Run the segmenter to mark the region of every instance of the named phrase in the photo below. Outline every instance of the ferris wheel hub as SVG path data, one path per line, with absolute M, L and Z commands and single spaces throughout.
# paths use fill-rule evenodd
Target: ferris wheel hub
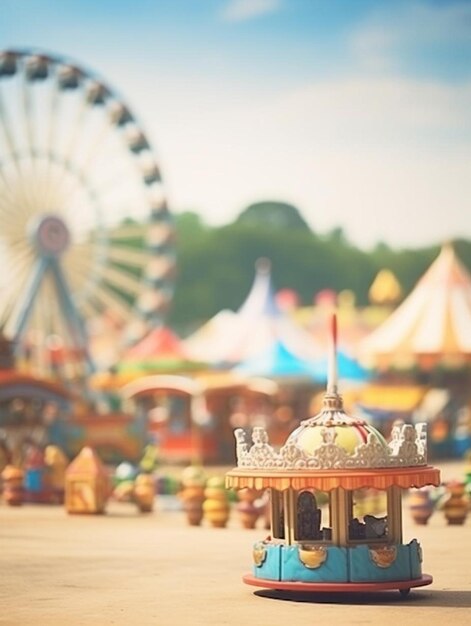
M 61 256 L 70 245 L 70 233 L 64 221 L 59 216 L 49 214 L 35 218 L 31 224 L 31 237 L 35 246 L 42 256 L 55 257 Z

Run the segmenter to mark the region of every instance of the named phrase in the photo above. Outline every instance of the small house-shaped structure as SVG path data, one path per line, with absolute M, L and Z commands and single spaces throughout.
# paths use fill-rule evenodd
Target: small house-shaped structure
M 105 512 L 106 503 L 111 491 L 108 473 L 94 449 L 86 445 L 68 467 L 65 476 L 65 506 L 68 513 L 75 514 L 101 514 Z
M 377 430 L 361 419 L 347 415 L 337 390 L 335 364 L 330 367 L 329 381 L 321 412 L 316 416 L 301 422 L 278 452 L 271 447 L 265 430 L 261 427 L 253 428 L 252 445 L 247 444 L 245 431 L 236 430 L 237 450 L 237 467 L 227 474 L 226 483 L 229 488 L 270 489 L 271 533 L 268 538 L 255 544 L 253 552 L 253 573 L 244 577 L 246 583 L 267 588 L 301 591 L 359 591 L 385 589 L 397 589 L 406 595 L 411 588 L 432 583 L 432 577 L 422 573 L 422 550 L 416 539 L 403 544 L 401 509 L 401 493 L 403 489 L 440 484 L 439 471 L 427 464 L 425 423 L 414 426 L 407 424 L 396 425 L 389 444 Z M 381 491 L 385 505 L 381 515 L 368 515 L 361 511 L 362 496 L 365 489 Z

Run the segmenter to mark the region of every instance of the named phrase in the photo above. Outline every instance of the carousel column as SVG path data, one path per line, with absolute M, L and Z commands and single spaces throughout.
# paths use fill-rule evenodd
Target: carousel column
M 350 510 L 350 492 L 341 487 L 337 488 L 338 516 L 338 521 L 339 525 L 338 530 L 338 538 L 340 546 L 347 546 L 349 541 L 349 532 Z
M 291 545 L 295 542 L 296 519 L 296 492 L 291 486 L 283 492 L 284 526 L 284 532 L 285 540 L 287 545 Z
M 284 523 L 282 518 L 281 495 L 279 491 L 273 488 L 270 488 L 269 500 L 270 504 L 270 528 L 271 536 L 275 538 L 282 538 L 284 535 Z
M 336 487 L 330 493 L 330 511 L 332 531 L 332 539 L 334 544 L 338 546 L 347 546 L 348 540 L 349 508 L 349 504 L 348 493 L 342 487 Z
M 402 497 L 401 488 L 395 485 L 391 485 L 387 491 L 387 513 L 389 536 L 392 542 L 397 545 L 402 544 Z

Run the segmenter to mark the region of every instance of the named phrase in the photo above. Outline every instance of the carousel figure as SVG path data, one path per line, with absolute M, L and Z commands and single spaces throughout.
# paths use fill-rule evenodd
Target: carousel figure
M 405 596 L 412 588 L 431 584 L 432 576 L 422 573 L 422 549 L 416 538 L 403 544 L 401 491 L 412 487 L 419 488 L 440 483 L 439 470 L 427 465 L 426 434 L 425 425 L 400 424 L 395 427 L 391 442 L 387 442 L 379 432 L 362 419 L 346 415 L 337 387 L 336 356 L 336 321 L 333 317 L 331 346 L 327 389 L 320 414 L 301 422 L 278 452 L 273 449 L 263 428 L 254 428 L 251 445 L 247 442 L 244 431 L 236 430 L 237 466 L 226 475 L 227 488 L 270 489 L 271 534 L 264 540 L 257 542 L 253 549 L 253 572 L 243 577 L 244 582 L 251 585 L 279 590 L 326 592 L 358 592 L 397 589 Z M 359 505 L 365 490 L 383 493 L 384 510 L 374 515 L 367 513 Z

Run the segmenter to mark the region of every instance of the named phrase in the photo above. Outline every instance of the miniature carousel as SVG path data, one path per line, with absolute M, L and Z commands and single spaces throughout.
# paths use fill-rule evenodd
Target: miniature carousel
M 401 491 L 412 487 L 419 488 L 440 483 L 439 470 L 427 465 L 426 434 L 425 424 L 401 424 L 394 427 L 391 441 L 387 442 L 379 432 L 363 420 L 346 414 L 338 391 L 335 360 L 335 319 L 327 389 L 320 414 L 304 421 L 293 431 L 279 451 L 271 448 L 265 428 L 255 427 L 252 433 L 252 445 L 247 444 L 244 430 L 236 429 L 237 467 L 226 474 L 226 487 L 238 489 L 270 489 L 271 534 L 268 538 L 255 544 L 253 551 L 253 572 L 243 577 L 244 583 L 279 590 L 326 592 L 354 592 L 398 589 L 404 597 L 412 588 L 431 584 L 432 576 L 422 573 L 422 551 L 417 539 L 403 544 Z M 380 515 L 366 514 L 360 506 L 365 492 L 382 494 L 384 505 Z

